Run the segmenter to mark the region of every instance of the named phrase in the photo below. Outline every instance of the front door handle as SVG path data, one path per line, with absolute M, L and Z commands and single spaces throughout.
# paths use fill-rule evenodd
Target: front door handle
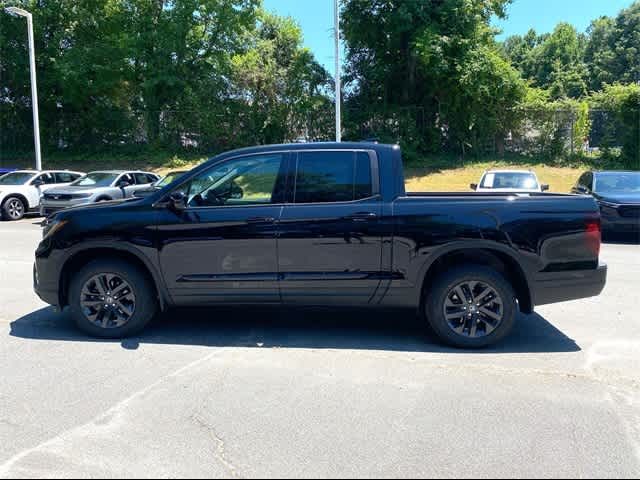
M 246 219 L 247 223 L 253 224 L 260 223 L 274 223 L 276 218 L 272 217 L 253 217 Z
M 346 217 L 346 218 L 351 220 L 353 221 L 362 222 L 372 220 L 377 218 L 377 214 L 373 212 L 358 212 L 353 214 Z

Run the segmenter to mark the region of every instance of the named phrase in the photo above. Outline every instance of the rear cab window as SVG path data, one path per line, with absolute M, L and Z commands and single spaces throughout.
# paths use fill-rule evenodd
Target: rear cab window
M 538 181 L 533 173 L 523 172 L 487 172 L 484 176 L 480 185 L 481 188 L 490 189 L 538 189 L 539 187 Z

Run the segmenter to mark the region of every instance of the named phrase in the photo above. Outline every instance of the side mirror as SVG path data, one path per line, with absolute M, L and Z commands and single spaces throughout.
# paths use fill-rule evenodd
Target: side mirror
M 589 192 L 589 191 L 586 187 L 582 185 L 578 185 L 576 188 L 576 191 L 581 194 L 588 194 Z
M 182 191 L 178 190 L 171 193 L 169 197 L 169 204 L 170 208 L 176 211 L 181 211 L 187 209 L 187 198 L 186 194 Z
M 117 186 L 122 189 L 126 188 L 126 187 L 130 186 L 130 184 L 129 182 L 125 180 L 120 180 L 122 181 L 118 182 Z
M 550 185 L 548 184 L 542 184 L 541 186 L 541 190 L 542 192 L 549 191 L 550 189 Z
M 474 191 L 476 191 L 478 188 L 478 184 L 474 183 L 471 183 L 470 185 L 470 189 Z
M 41 179 L 37 179 L 32 182 L 32 186 L 39 187 L 45 184 L 45 182 Z

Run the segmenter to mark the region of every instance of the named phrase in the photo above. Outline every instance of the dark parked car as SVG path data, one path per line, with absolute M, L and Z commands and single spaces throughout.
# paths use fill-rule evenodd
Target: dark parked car
M 219 155 L 149 197 L 68 209 L 48 218 L 37 253 L 34 271 L 35 290 L 44 301 L 60 308 L 68 306 L 78 327 L 94 336 L 118 338 L 140 331 L 160 309 L 184 305 L 257 304 L 404 307 L 420 312 L 443 341 L 461 347 L 483 347 L 503 339 L 514 326 L 518 310 L 529 314 L 538 305 L 598 295 L 605 285 L 606 267 L 599 263 L 600 213 L 593 197 L 537 193 L 524 196 L 490 193 L 405 193 L 400 149 L 396 146 L 356 143 L 310 143 L 249 148 Z
M 598 202 L 601 213 L 603 234 L 628 233 L 635 235 L 640 241 L 640 171 L 589 171 L 582 175 L 572 190 L 573 193 L 592 195 Z

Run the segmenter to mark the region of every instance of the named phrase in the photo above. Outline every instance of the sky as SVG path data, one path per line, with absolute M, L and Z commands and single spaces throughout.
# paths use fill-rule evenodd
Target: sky
M 551 32 L 556 24 L 562 21 L 573 24 L 579 31 L 585 31 L 592 20 L 603 15 L 614 16 L 622 9 L 631 5 L 634 0 L 514 0 L 507 10 L 508 19 L 493 22 L 495 26 L 503 30 L 500 39 L 513 34 L 524 34 L 532 27 L 539 33 Z M 301 26 L 304 34 L 305 45 L 313 51 L 318 61 L 330 71 L 334 71 L 334 47 L 332 34 L 333 22 L 333 0 L 263 0 L 266 8 L 279 14 L 293 17 Z

